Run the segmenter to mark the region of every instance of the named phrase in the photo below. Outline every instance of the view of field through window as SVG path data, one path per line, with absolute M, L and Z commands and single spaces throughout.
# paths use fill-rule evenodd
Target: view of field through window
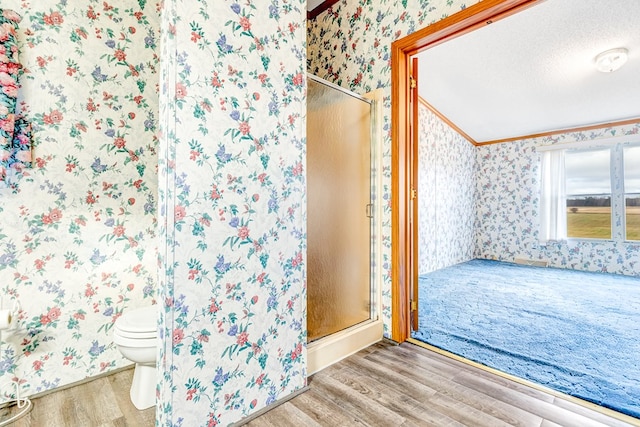
M 575 238 L 612 239 L 612 208 L 611 204 L 612 196 L 612 168 L 617 166 L 611 162 L 611 148 L 601 148 L 587 151 L 568 151 L 565 156 L 567 223 L 567 237 Z M 617 175 L 624 176 L 624 185 L 614 185 L 614 191 L 624 191 L 625 206 L 624 213 L 626 220 L 626 240 L 640 240 L 640 147 L 624 147 L 624 172 Z

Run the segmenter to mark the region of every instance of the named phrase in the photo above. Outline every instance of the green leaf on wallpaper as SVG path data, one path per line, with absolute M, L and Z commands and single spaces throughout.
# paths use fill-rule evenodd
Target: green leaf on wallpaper
M 144 173 L 146 166 L 143 164 L 139 164 L 135 166 L 137 167 L 136 168 L 140 177 L 141 177 L 145 174 Z
M 143 10 L 144 9 L 146 4 L 146 0 L 138 0 L 138 3 L 140 7 Z
M 263 353 L 258 359 L 258 361 L 260 365 L 263 370 L 266 368 L 266 364 L 268 357 L 266 353 Z
M 201 368 L 202 368 L 206 365 L 206 361 L 202 358 L 198 358 L 196 361 L 195 366 Z
M 141 93 L 143 92 L 146 86 L 146 82 L 143 80 L 137 80 L 136 85 L 137 83 L 138 88 Z
M 269 66 L 270 60 L 270 59 L 268 56 L 264 55 L 261 57 L 263 66 L 265 71 L 267 71 Z
M 194 107 L 193 116 L 195 118 L 200 119 L 204 117 L 205 116 L 205 112 L 203 108 L 198 104 Z
M 202 345 L 199 341 L 195 340 L 191 343 L 190 349 L 190 353 L 191 355 L 195 355 L 202 352 Z
M 268 262 L 269 256 L 268 254 L 264 253 L 262 254 L 261 254 L 259 258 L 262 266 L 264 268 L 266 268 Z
M 402 4 L 403 8 L 405 8 L 406 10 L 407 6 L 407 0 L 402 0 Z
M 266 154 L 264 154 L 260 156 L 260 159 L 264 169 L 267 169 L 268 163 L 270 159 L 270 157 Z
M 76 43 L 80 41 L 81 41 L 81 39 L 77 32 L 73 31 L 70 36 L 70 41 Z

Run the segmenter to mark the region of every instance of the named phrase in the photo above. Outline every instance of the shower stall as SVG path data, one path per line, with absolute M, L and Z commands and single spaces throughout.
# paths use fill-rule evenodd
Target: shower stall
M 376 235 L 380 216 L 375 192 L 380 149 L 376 144 L 379 139 L 376 94 L 361 96 L 309 74 L 307 81 L 307 268 L 307 323 L 309 350 L 309 374 L 335 361 L 382 338 L 382 326 L 379 317 L 379 283 L 376 266 Z M 317 358 L 322 360 L 318 367 L 313 367 Z

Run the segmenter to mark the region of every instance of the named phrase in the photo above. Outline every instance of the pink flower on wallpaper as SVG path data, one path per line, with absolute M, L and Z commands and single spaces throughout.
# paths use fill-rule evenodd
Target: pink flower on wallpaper
M 114 227 L 113 231 L 113 235 L 117 236 L 115 237 L 120 237 L 124 235 L 125 233 L 125 227 L 121 225 L 118 225 Z
M 179 205 L 177 205 L 176 207 L 175 205 L 174 213 L 175 221 L 181 221 L 186 215 L 186 210 L 183 206 Z
M 175 329 L 172 334 L 173 344 L 176 345 L 183 341 L 184 335 L 184 330 L 182 329 Z
M 246 17 L 241 17 L 239 22 L 241 26 L 244 31 L 248 31 L 251 27 L 251 24 L 248 18 Z
M 53 125 L 58 124 L 63 120 L 63 116 L 61 112 L 57 109 L 52 111 L 47 115 L 46 113 L 43 117 L 43 122 L 46 124 Z
M 248 123 L 243 121 L 244 122 L 240 122 L 238 129 L 243 135 L 247 135 L 250 131 L 251 128 L 249 124 Z
M 242 226 L 238 228 L 238 237 L 245 239 L 249 236 L 249 228 L 245 226 Z
M 187 91 L 185 85 L 182 83 L 178 82 L 175 86 L 175 95 L 177 99 L 182 99 L 187 96 Z
M 63 17 L 60 13 L 56 11 L 48 15 L 44 15 L 43 18 L 44 23 L 51 26 L 57 26 L 61 25 L 64 21 Z
M 239 334 L 238 334 L 236 342 L 238 345 L 243 346 L 248 342 L 248 333 L 245 331 L 244 331 Z

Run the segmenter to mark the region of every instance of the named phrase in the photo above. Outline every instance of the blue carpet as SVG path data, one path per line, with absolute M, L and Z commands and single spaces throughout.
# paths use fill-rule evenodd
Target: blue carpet
M 487 260 L 472 260 L 419 277 L 419 331 L 413 333 L 414 338 L 496 369 L 635 417 L 640 418 L 640 279 L 634 277 L 551 268 L 532 267 Z

